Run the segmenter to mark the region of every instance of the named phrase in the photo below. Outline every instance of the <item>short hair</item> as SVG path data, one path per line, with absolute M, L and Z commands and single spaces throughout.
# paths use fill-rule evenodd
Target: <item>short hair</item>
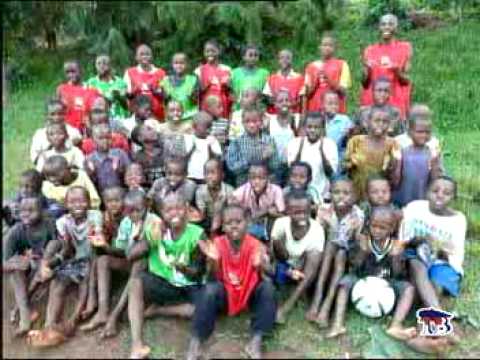
M 322 95 L 322 102 L 324 101 L 327 95 L 333 95 L 337 96 L 338 99 L 340 96 L 338 92 L 331 89 L 327 89 Z
M 289 176 L 292 174 L 293 168 L 298 167 L 302 167 L 306 169 L 307 171 L 307 175 L 309 183 L 312 179 L 312 168 L 310 164 L 304 161 L 297 160 L 293 162 L 290 164 Z
M 268 176 L 269 172 L 269 170 L 267 162 L 263 160 L 255 160 L 251 162 L 250 163 L 249 167 L 249 171 L 254 167 L 259 167 L 264 168 Z
M 182 52 L 177 52 L 173 54 L 172 57 L 172 61 L 173 63 L 173 59 L 177 56 L 181 56 L 180 55 L 184 57 L 186 61 L 188 61 L 188 57 L 186 53 Z
M 120 193 L 122 198 L 126 197 L 125 196 L 125 190 L 123 187 L 119 186 L 109 186 L 103 190 L 101 194 L 102 198 L 103 199 L 106 195 L 107 194 L 113 192 L 118 192 Z
M 204 45 L 204 47 L 208 45 L 212 45 L 213 46 L 219 50 L 219 52 L 222 52 L 222 48 L 220 44 L 217 40 L 212 38 L 212 39 L 207 40 Z
M 310 205 L 311 203 L 311 198 L 309 194 L 304 190 L 298 189 L 292 189 L 287 195 L 285 199 L 286 201 L 286 203 L 288 203 L 293 200 L 307 200 Z
M 216 95 L 210 95 L 206 97 L 205 102 L 207 106 L 208 107 L 212 106 L 212 105 L 221 103 L 221 99 Z
M 53 171 L 69 167 L 69 165 L 65 157 L 64 157 L 60 155 L 52 155 L 45 160 L 44 169 L 43 171 L 46 172 Z
M 248 218 L 250 214 L 249 211 L 248 211 L 240 205 L 238 204 L 232 203 L 234 204 L 229 204 L 222 209 L 221 212 L 221 216 L 222 222 L 223 222 L 226 213 L 231 210 L 236 209 L 240 210 L 246 219 L 247 218 Z
M 255 113 L 261 117 L 262 117 L 263 113 L 263 111 L 256 106 L 255 105 L 250 107 L 249 107 L 243 110 L 242 113 L 242 121 L 244 120 L 247 113 Z
M 368 191 L 368 186 L 369 188 L 371 182 L 376 181 L 385 181 L 390 184 L 388 179 L 380 174 L 376 173 L 369 175 L 366 182 L 366 188 Z
M 37 195 L 30 195 L 26 197 L 21 198 L 20 204 L 24 201 L 28 200 L 30 201 L 34 201 L 41 211 L 42 209 L 42 200 L 41 196 Z M 43 214 L 43 211 L 40 212 Z
M 86 188 L 82 186 L 78 185 L 76 185 L 67 189 L 64 200 L 65 200 L 65 204 L 67 199 L 72 192 L 76 190 L 81 190 L 89 202 L 90 202 L 90 194 Z
M 79 60 L 77 59 L 71 59 L 64 61 L 64 66 L 66 66 L 68 64 L 73 64 L 77 65 L 80 70 L 81 66 L 81 65 Z
M 42 174 L 35 169 L 30 169 L 26 170 L 21 173 L 21 177 L 29 179 L 29 181 L 31 181 L 34 186 L 35 192 L 37 193 L 41 191 L 43 180 Z
M 418 120 L 422 120 L 431 121 L 431 117 L 433 116 L 433 113 L 429 107 L 425 104 L 424 104 L 417 103 L 412 105 L 408 113 L 408 120 L 409 128 L 411 128 L 415 125 Z
M 61 128 L 64 132 L 64 133 L 68 135 L 67 129 L 66 127 L 66 123 L 63 122 L 59 123 L 49 123 L 46 127 L 46 131 L 48 135 L 49 129 L 56 127 L 57 127 Z
M 368 120 L 370 120 L 374 115 L 375 114 L 381 112 L 379 113 L 383 113 L 387 114 L 389 120 L 392 120 L 392 115 L 391 111 L 387 108 L 383 106 L 381 106 L 373 105 L 368 112 Z
M 399 27 L 398 26 L 398 17 L 395 15 L 391 13 L 386 13 L 388 14 L 385 14 L 380 17 L 380 21 L 381 21 L 385 18 L 387 18 L 387 17 L 392 19 L 394 23 L 395 28 Z
M 248 50 L 255 50 L 260 56 L 260 51 L 259 47 L 255 44 L 253 44 L 249 43 L 251 44 L 246 44 L 246 45 L 242 47 L 242 56 L 244 56 Z
M 154 196 L 154 203 L 157 209 L 161 210 L 169 201 L 176 201 L 181 202 L 184 206 L 188 205 L 188 203 L 185 197 L 182 193 L 176 192 L 171 192 L 166 195 L 159 193 L 161 192 L 156 192 Z
M 376 206 L 372 207 L 370 215 L 370 219 L 374 217 L 375 215 L 380 214 L 388 214 L 390 217 L 393 223 L 393 225 L 396 225 L 397 221 L 397 215 L 395 210 L 392 206 L 386 205 L 379 205 L 381 206 Z M 371 221 L 368 222 L 371 224 Z
M 309 119 L 320 119 L 321 124 L 324 124 L 325 122 L 325 116 L 322 112 L 316 111 L 312 112 L 307 112 L 304 122 L 304 124 L 305 126 Z
M 110 125 L 107 123 L 101 123 L 94 125 L 92 128 L 92 137 L 95 138 L 101 134 L 103 134 L 107 132 L 110 133 L 112 132 Z
M 338 43 L 337 42 L 336 36 L 335 36 L 333 32 L 329 31 L 325 31 L 322 35 L 321 40 L 326 39 L 324 38 L 328 38 L 332 40 L 333 40 L 334 44 Z
M 454 199 L 456 199 L 458 194 L 458 185 L 457 181 L 453 178 L 447 175 L 440 175 L 442 176 L 433 177 L 429 180 L 428 187 L 429 191 L 430 189 L 436 181 L 441 180 L 447 181 L 453 184 L 454 188 Z
M 353 181 L 349 177 L 345 175 L 342 175 L 337 177 L 332 180 L 331 185 L 332 189 L 337 183 L 344 182 L 346 182 L 350 184 L 353 188 L 354 185 Z
M 167 110 L 169 106 L 174 103 L 180 105 L 180 106 L 183 112 L 184 109 L 183 104 L 178 100 L 171 98 L 173 99 L 170 99 L 167 103 L 166 109 L 167 107 Z
M 293 53 L 290 49 L 284 48 L 285 49 L 281 49 L 278 53 L 278 55 L 282 52 L 284 52 L 289 53 L 292 58 L 293 58 Z
M 170 164 L 179 165 L 180 165 L 184 174 L 186 174 L 188 169 L 188 163 L 185 157 L 176 155 L 177 156 L 170 156 L 166 158 L 164 162 L 165 164 L 165 171 Z
M 223 174 L 224 170 L 224 166 L 223 162 L 220 157 L 214 156 L 205 162 L 204 167 L 204 171 L 206 168 L 208 163 L 215 162 L 217 165 L 219 169 Z
M 55 96 L 47 99 L 45 107 L 45 111 L 48 112 L 49 107 L 51 107 L 57 105 L 61 106 L 64 109 L 62 110 L 66 110 L 66 105 L 59 97 Z
M 391 80 L 384 76 L 380 76 L 380 77 L 374 80 L 373 83 L 372 89 L 375 89 L 376 86 L 381 83 L 388 83 L 391 88 L 392 83 Z
M 135 189 L 133 190 L 131 190 L 126 193 L 124 198 L 124 202 L 133 202 L 139 200 L 143 201 L 145 204 L 146 200 L 146 195 L 143 190 Z
M 152 106 L 152 103 L 151 98 L 144 94 L 140 94 L 136 96 L 133 101 L 133 104 L 135 108 L 138 108 L 146 106 Z

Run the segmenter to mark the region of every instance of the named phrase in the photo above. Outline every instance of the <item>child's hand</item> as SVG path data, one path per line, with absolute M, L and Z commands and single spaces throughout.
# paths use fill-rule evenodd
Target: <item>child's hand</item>
M 198 245 L 203 254 L 209 259 L 216 262 L 220 260 L 220 254 L 214 242 L 210 240 L 206 241 L 199 241 Z
M 97 247 L 105 247 L 108 245 L 103 234 L 101 233 L 96 233 L 96 234 L 88 236 L 88 239 L 92 246 Z
M 94 173 L 95 171 L 95 166 L 92 160 L 87 160 L 86 163 L 87 171 L 88 169 L 90 173 Z
M 279 213 L 275 205 L 273 205 L 269 207 L 268 211 L 268 215 L 272 216 L 276 216 Z
M 273 145 L 271 144 L 264 144 L 262 147 L 262 158 L 263 160 L 267 160 L 272 156 L 274 152 Z
M 119 169 L 120 160 L 118 156 L 113 156 L 112 159 L 112 169 L 113 171 L 117 171 L 118 167 Z
M 317 216 L 317 220 L 323 225 L 331 226 L 333 223 L 333 213 L 334 211 L 333 206 L 329 206 L 325 207 L 326 206 L 320 206 L 318 209 Z
M 304 279 L 305 276 L 303 272 L 297 269 L 289 269 L 287 273 L 288 276 L 292 279 L 296 281 L 298 281 Z
M 267 253 L 266 255 L 266 252 L 263 246 L 259 246 L 259 247 L 254 255 L 252 262 L 252 266 L 255 268 L 258 268 L 264 264 L 268 264 L 269 258 Z

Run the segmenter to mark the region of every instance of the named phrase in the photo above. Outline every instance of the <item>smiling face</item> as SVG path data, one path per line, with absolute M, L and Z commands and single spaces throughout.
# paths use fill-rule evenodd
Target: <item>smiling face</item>
M 246 233 L 247 227 L 247 220 L 244 211 L 239 207 L 230 207 L 225 209 L 223 213 L 223 219 L 222 226 L 223 230 L 228 238 L 232 241 L 241 241 L 244 237 Z
M 125 215 L 129 217 L 133 223 L 139 223 L 144 217 L 146 213 L 147 209 L 145 198 L 141 196 L 133 196 L 129 197 L 127 194 L 124 201 L 124 211 Z
M 80 83 L 81 73 L 79 65 L 77 62 L 66 62 L 64 66 L 64 70 L 65 76 L 68 82 L 72 84 L 78 84 Z
M 178 53 L 173 56 L 172 61 L 172 67 L 175 73 L 179 75 L 183 75 L 185 73 L 187 66 L 187 59 L 185 54 L 181 53 Z
M 136 59 L 137 63 L 143 66 L 147 66 L 151 64 L 152 60 L 152 52 L 151 48 L 146 45 L 141 45 L 137 48 L 136 53 Z
M 289 178 L 289 184 L 295 189 L 306 189 L 308 185 L 309 180 L 308 171 L 306 167 L 304 166 L 293 166 L 295 167 L 291 167 L 291 170 Z
M 97 73 L 100 77 L 102 77 L 109 74 L 111 70 L 110 63 L 110 57 L 106 55 L 101 55 L 96 58 L 96 60 L 95 65 Z
M 65 199 L 65 205 L 68 211 L 72 216 L 76 220 L 82 220 L 86 218 L 88 209 L 90 208 L 90 200 L 87 191 L 83 188 L 75 188 L 77 187 L 69 189 L 67 193 Z
M 314 143 L 319 140 L 322 134 L 323 125 L 323 121 L 320 117 L 316 117 L 308 116 L 307 117 L 305 121 L 305 133 L 306 131 L 307 138 L 310 143 Z
M 164 199 L 161 207 L 161 211 L 162 217 L 168 226 L 172 228 L 177 229 L 183 227 L 187 221 L 187 206 L 184 200 L 179 197 L 180 196 L 171 195 Z
M 257 49 L 253 48 L 249 48 L 244 52 L 243 59 L 243 60 L 246 66 L 249 67 L 255 67 L 258 61 L 259 57 L 259 52 Z
M 64 105 L 58 102 L 53 102 L 47 106 L 47 122 L 52 123 L 64 123 L 65 117 L 65 109 Z
M 373 89 L 373 99 L 375 104 L 381 106 L 386 105 L 390 97 L 391 90 L 391 86 L 390 82 L 386 81 L 377 81 L 374 86 Z
M 390 114 L 386 111 L 376 110 L 371 113 L 368 123 L 368 131 L 369 135 L 379 138 L 385 136 L 387 132 L 390 125 Z
M 414 145 L 418 147 L 423 147 L 431 138 L 431 127 L 432 129 L 431 121 L 427 119 L 417 119 L 410 127 L 408 133 L 412 140 Z
M 168 161 L 166 165 L 165 174 L 168 184 L 172 189 L 176 189 L 182 183 L 186 176 L 184 166 L 178 162 L 176 161 Z
M 288 50 L 283 50 L 279 52 L 278 57 L 278 63 L 281 70 L 285 70 L 290 68 L 292 64 L 292 53 Z
M 49 164 L 47 159 L 43 169 L 43 173 L 47 181 L 51 182 L 55 186 L 59 186 L 64 185 L 71 174 L 66 161 L 62 162 L 62 164 Z
M 289 111 L 291 104 L 288 92 L 286 91 L 281 91 L 277 94 L 275 102 L 275 107 L 278 112 L 279 113 L 284 115 L 289 113 Z
M 249 170 L 248 177 L 248 179 L 253 189 L 256 194 L 261 194 L 266 188 L 268 181 L 268 174 L 267 170 L 265 166 L 251 166 Z
M 286 210 L 287 214 L 291 219 L 293 226 L 303 227 L 307 225 L 311 212 L 311 206 L 310 201 L 307 197 L 299 199 L 292 198 L 288 199 L 287 204 Z
M 145 181 L 145 177 L 143 169 L 141 165 L 137 163 L 131 163 L 127 168 L 125 174 L 125 183 L 129 189 L 139 188 L 143 185 Z
M 171 101 L 168 103 L 167 110 L 167 117 L 170 122 L 177 124 L 181 122 L 183 113 L 183 109 L 180 103 L 176 101 Z
M 41 221 L 42 217 L 42 211 L 39 199 L 37 198 L 24 198 L 20 203 L 19 212 L 19 216 L 22 224 L 28 227 L 33 226 L 37 224 Z
M 436 180 L 431 184 L 427 193 L 427 198 L 429 201 L 429 207 L 432 212 L 440 215 L 445 213 L 450 203 L 455 197 L 455 184 L 451 181 L 441 178 Z
M 243 117 L 242 121 L 243 121 L 244 128 L 247 134 L 254 136 L 258 135 L 262 126 L 262 120 L 261 113 L 258 111 L 244 111 L 243 113 Z
M 121 214 L 123 209 L 123 196 L 124 194 L 122 188 L 113 187 L 115 188 L 109 188 L 104 191 L 103 196 L 103 201 L 107 212 L 112 215 L 117 216 Z
M 384 240 L 388 238 L 394 232 L 395 226 L 395 217 L 392 211 L 382 211 L 373 211 L 370 217 L 369 226 L 369 230 L 373 240 Z
M 66 129 L 65 124 L 51 124 L 47 129 L 47 139 L 54 149 L 59 149 L 63 148 L 68 137 L 68 135 Z
M 381 17 L 379 25 L 379 30 L 383 40 L 387 41 L 393 38 L 397 30 L 398 22 L 397 18 L 393 15 L 392 14 L 388 14 Z
M 339 97 L 337 93 L 331 92 L 327 92 L 329 93 L 325 93 L 323 102 L 325 111 L 328 115 L 333 115 L 339 112 Z
M 245 109 L 254 105 L 258 100 L 259 94 L 257 90 L 252 88 L 248 88 L 244 90 L 243 90 L 241 94 L 240 105 L 242 109 Z
M 215 63 L 218 59 L 220 52 L 219 48 L 213 44 L 208 42 L 205 44 L 204 51 L 204 56 L 208 64 L 209 63 Z
M 220 165 L 218 161 L 214 160 L 209 160 L 205 165 L 205 180 L 208 187 L 209 188 L 217 188 L 221 183 L 223 179 L 223 172 Z
M 333 204 L 336 209 L 341 211 L 345 211 L 351 208 L 355 202 L 355 197 L 353 185 L 351 181 L 340 180 L 340 181 L 335 182 L 332 188 L 332 200 Z
M 320 54 L 323 59 L 327 59 L 332 57 L 335 51 L 335 40 L 331 37 L 327 36 L 322 38 L 319 48 Z
M 380 206 L 389 204 L 391 200 L 391 190 L 390 185 L 386 179 L 375 179 L 368 182 L 367 190 L 368 200 L 373 206 Z

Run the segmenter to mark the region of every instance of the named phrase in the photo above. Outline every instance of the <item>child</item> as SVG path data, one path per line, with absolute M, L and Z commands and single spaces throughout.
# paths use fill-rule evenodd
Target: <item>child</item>
M 161 134 L 166 137 L 173 135 L 182 134 L 192 134 L 192 121 L 184 121 L 183 110 L 182 104 L 178 101 L 173 99 L 168 102 L 167 107 L 167 121 L 159 126 L 156 130 Z M 188 118 L 191 119 L 191 117 Z
M 53 278 L 50 286 L 45 327 L 42 331 L 30 331 L 28 341 L 30 345 L 40 347 L 56 345 L 63 335 L 72 335 L 79 320 L 87 297 L 89 274 L 92 256 L 91 244 L 104 242 L 102 214 L 97 210 L 90 210 L 90 200 L 88 191 L 79 185 L 69 188 L 65 196 L 65 204 L 69 212 L 56 221 L 56 225 L 59 239 L 62 243 L 62 249 L 57 256 L 62 262 L 55 268 L 45 267 L 44 271 Z M 72 315 L 64 324 L 59 326 L 66 290 L 72 283 L 78 285 L 79 289 L 78 300 Z
M 50 144 L 50 149 L 44 151 L 40 153 L 37 159 L 36 167 L 39 172 L 42 171 L 46 159 L 54 155 L 58 155 L 62 156 L 66 159 L 69 166 L 79 169 L 83 168 L 85 157 L 81 150 L 75 146 L 67 145 L 68 134 L 64 123 L 52 123 L 47 126 L 47 138 Z
M 398 211 L 396 207 L 392 203 L 392 195 L 391 186 L 388 180 L 382 176 L 376 175 L 371 175 L 367 180 L 366 188 L 367 200 L 361 203 L 360 206 L 365 215 L 365 225 L 368 225 L 369 220 L 371 212 L 374 207 L 381 206 L 390 206 L 393 210 Z M 401 212 L 396 214 L 401 218 Z
M 140 145 L 140 150 L 134 153 L 133 158 L 134 161 L 139 163 L 143 168 L 145 176 L 145 186 L 149 187 L 158 179 L 164 175 L 164 165 L 162 144 L 159 139 L 159 135 L 150 127 L 144 124 L 134 130 L 132 138 L 138 137 L 137 138 Z
M 338 151 L 335 142 L 331 139 L 326 137 L 324 132 L 325 122 L 324 116 L 320 113 L 308 113 L 304 125 L 306 136 L 302 136 L 291 140 L 288 145 L 287 152 L 288 163 L 290 164 L 297 160 L 305 161 L 312 167 L 312 179 L 311 184 L 321 195 L 323 199 L 329 199 L 329 179 L 337 172 L 338 164 Z
M 228 141 L 229 128 L 230 124 L 229 120 L 222 117 L 223 110 L 222 108 L 222 104 L 219 97 L 215 96 L 208 96 L 206 100 L 206 112 L 210 115 L 212 119 L 211 124 L 211 134 L 217 139 L 221 146 L 222 150 L 226 150 L 227 145 Z
M 188 204 L 193 204 L 197 185 L 191 180 L 186 178 L 187 172 L 187 164 L 184 158 L 170 158 L 165 161 L 165 177 L 156 180 L 153 184 L 147 195 L 148 198 L 151 202 L 158 193 L 160 197 L 164 197 L 170 193 L 175 193 L 180 195 L 185 199 Z
M 226 164 L 235 177 L 235 184 L 237 187 L 244 184 L 247 180 L 249 167 L 252 162 L 259 161 L 264 161 L 268 162 L 268 168 L 273 175 L 273 180 L 278 183 L 279 179 L 278 173 L 280 161 L 279 155 L 274 142 L 273 138 L 268 135 L 261 132 L 263 114 L 260 110 L 253 108 L 243 110 L 243 124 L 245 129 L 245 133 L 231 142 L 228 148 L 226 158 Z
M 323 199 L 316 189 L 316 188 L 311 185 L 312 175 L 312 169 L 310 165 L 306 162 L 302 161 L 295 161 L 290 164 L 288 180 L 288 184 L 283 190 L 283 195 L 285 199 L 293 191 L 305 191 L 309 197 L 313 213 L 316 214 L 318 206 L 323 203 Z
M 292 67 L 293 53 L 287 49 L 281 49 L 278 54 L 279 71 L 269 76 L 263 90 L 263 95 L 267 96 L 270 105 L 267 110 L 269 114 L 275 114 L 278 112 L 275 108 L 274 103 L 279 91 L 287 91 L 289 96 L 291 113 L 296 114 L 301 113 L 302 98 L 300 94 L 303 87 L 304 81 L 303 75 L 295 72 Z
M 262 337 L 273 329 L 276 310 L 274 295 L 274 288 L 271 281 L 262 279 L 262 273 L 268 265 L 268 259 L 265 246 L 259 241 L 246 233 L 248 220 L 246 211 L 237 206 L 229 206 L 222 211 L 222 222 L 225 235 L 215 237 L 213 241 L 199 244 L 200 248 L 207 258 L 215 275 L 216 279 L 206 284 L 201 290 L 198 296 L 193 317 L 193 325 L 192 334 L 186 359 L 198 359 L 201 355 L 201 346 L 213 332 L 218 312 L 227 310 L 230 317 L 236 315 L 249 306 L 253 313 L 251 323 L 252 337 L 245 349 L 250 358 L 261 358 Z
M 389 135 L 393 136 L 401 134 L 405 131 L 405 120 L 401 118 L 400 111 L 397 107 L 389 104 L 389 100 L 391 96 L 391 83 L 389 79 L 384 77 L 381 77 L 374 81 L 372 89 L 373 93 L 373 104 L 361 106 L 355 116 L 356 129 L 354 130 L 359 134 L 366 134 L 368 126 L 368 116 L 372 108 L 375 107 L 385 109 L 390 112 L 392 120 L 388 131 Z
M 277 219 L 273 226 L 271 234 L 271 240 L 274 256 L 278 261 L 276 269 L 276 276 L 277 282 L 282 283 L 282 278 L 287 277 L 297 282 L 295 289 L 287 300 L 278 308 L 276 319 L 277 323 L 284 323 L 287 315 L 301 296 L 306 293 L 309 286 L 315 281 L 324 247 L 324 231 L 321 225 L 311 217 L 311 202 L 307 193 L 301 190 L 295 190 L 290 193 L 286 199 L 286 216 Z
M 217 158 L 211 158 L 206 162 L 204 167 L 205 181 L 207 183 L 198 186 L 195 196 L 195 203 L 196 207 L 200 212 L 204 224 L 204 228 L 208 230 L 206 233 L 213 234 L 220 230 L 221 225 L 220 212 L 226 206 L 227 202 L 234 190 L 232 186 L 223 182 L 224 175 L 223 162 Z
M 186 53 L 175 53 L 172 58 L 172 65 L 173 73 L 164 78 L 161 82 L 161 85 L 164 95 L 166 103 L 174 100 L 180 104 L 183 109 L 183 113 L 181 118 L 184 122 L 190 120 L 197 111 L 198 113 L 199 87 L 198 78 L 194 75 L 186 74 L 187 67 L 188 63 Z
M 405 329 L 402 325 L 412 306 L 415 294 L 415 288 L 407 281 L 403 280 L 405 275 L 404 264 L 402 257 L 402 247 L 393 235 L 396 231 L 397 223 L 395 213 L 390 207 L 376 207 L 371 214 L 371 221 L 366 236 L 362 236 L 361 240 L 357 242 L 352 250 L 351 265 L 349 273 L 343 277 L 339 284 L 334 316 L 333 325 L 325 337 L 332 338 L 346 333 L 345 322 L 345 317 L 350 291 L 358 280 L 366 276 L 374 276 L 387 280 L 393 288 L 397 299 L 392 321 L 386 332 L 391 336 L 399 340 L 408 340 L 415 336 L 416 331 L 415 327 Z
M 249 168 L 248 177 L 248 182 L 238 188 L 233 192 L 232 200 L 249 211 L 251 218 L 252 224 L 250 224 L 249 231 L 254 233 L 255 237 L 266 242 L 269 238 L 269 232 L 270 224 L 285 211 L 285 205 L 282 191 L 279 186 L 269 182 L 268 166 L 263 162 L 252 162 Z
M 143 167 L 140 163 L 132 162 L 126 167 L 124 182 L 128 190 L 128 191 L 137 190 L 142 191 L 146 193 L 144 188 L 146 181 Z
M 328 89 L 323 96 L 323 102 L 326 121 L 326 125 L 325 128 L 327 137 L 335 141 L 338 151 L 338 159 L 341 164 L 343 160 L 347 142 L 347 138 L 354 126 L 353 123 L 347 115 L 338 113 L 340 100 L 338 93 Z
M 359 200 L 365 200 L 366 181 L 371 174 L 379 174 L 391 179 L 400 163 L 401 157 L 400 149 L 395 140 L 387 136 L 388 128 L 391 120 L 389 112 L 383 109 L 373 108 L 370 114 L 368 123 L 369 129 L 368 135 L 358 135 L 351 138 L 348 142 L 345 157 L 345 167 L 352 179 L 355 185 L 355 191 Z
M 30 329 L 31 323 L 38 318 L 38 312 L 30 308 L 30 302 L 31 296 L 39 282 L 43 281 L 40 271 L 40 263 L 44 263 L 49 264 L 54 256 L 59 244 L 56 240 L 55 222 L 43 215 L 41 198 L 28 195 L 20 201 L 19 211 L 20 221 L 11 230 L 7 235 L 3 266 L 3 272 L 11 275 L 11 283 L 15 296 L 15 303 L 18 308 L 20 317 L 19 326 L 15 333 L 16 337 L 26 334 Z
M 257 89 L 253 88 L 247 88 L 242 91 L 240 101 L 240 109 L 233 112 L 231 118 L 229 129 L 229 137 L 230 141 L 242 135 L 245 131 L 243 124 L 243 110 L 250 108 L 260 108 L 260 93 Z
M 332 187 L 332 204 L 326 204 L 319 207 L 317 219 L 325 229 L 327 234 L 327 241 L 316 286 L 315 293 L 311 306 L 307 313 L 307 319 L 310 321 L 315 321 L 322 327 L 327 327 L 331 307 L 336 294 L 337 286 L 344 272 L 347 258 L 354 244 L 358 239 L 364 223 L 364 213 L 355 204 L 355 195 L 352 181 L 340 178 L 335 181 Z M 329 286 L 327 294 L 320 309 L 324 293 L 324 288 L 329 277 Z M 335 266 L 331 269 L 333 261 Z
M 101 95 L 107 99 L 110 105 L 109 112 L 110 118 L 115 121 L 121 121 L 128 116 L 127 105 L 125 95 L 126 95 L 127 85 L 123 79 L 113 74 L 112 73 L 110 56 L 105 54 L 101 54 L 96 57 L 95 66 L 98 75 L 89 79 L 85 83 L 85 87 L 96 89 Z
M 65 123 L 68 136 L 66 143 L 67 147 L 81 143 L 82 135 L 79 130 L 65 122 L 65 114 L 66 110 L 65 106 L 61 100 L 56 98 L 53 98 L 47 101 L 46 112 L 45 127 L 36 130 L 31 142 L 30 155 L 31 161 L 35 164 L 41 152 L 50 148 L 50 144 L 47 138 L 46 129 L 49 124 L 56 123 Z
M 57 95 L 66 106 L 65 122 L 76 128 L 83 133 L 85 130 L 86 118 L 87 118 L 91 102 L 95 97 L 99 95 L 97 91 L 93 89 L 88 89 L 81 84 L 81 71 L 79 62 L 75 60 L 64 62 L 64 71 L 67 82 L 59 85 L 57 88 Z
M 94 185 L 88 176 L 82 169 L 75 172 L 71 171 L 65 158 L 58 155 L 54 155 L 46 160 L 43 169 L 43 173 L 45 180 L 42 185 L 42 192 L 46 197 L 55 201 L 59 204 L 63 204 L 67 192 L 69 188 L 77 186 L 83 187 L 88 191 L 92 208 L 98 209 L 100 205 L 100 198 Z
M 84 154 L 88 155 L 92 153 L 96 150 L 96 146 L 92 136 L 92 128 L 99 124 L 104 124 L 112 126 L 111 143 L 112 148 L 118 148 L 128 153 L 131 150 L 126 135 L 119 131 L 115 127 L 116 122 L 111 122 L 109 118 L 109 105 L 107 101 L 104 97 L 98 96 L 92 102 L 86 129 L 86 135 L 83 139 L 80 147 Z
M 205 63 L 202 65 L 196 68 L 195 73 L 199 79 L 200 89 L 200 110 L 207 110 L 206 102 L 206 98 L 211 95 L 217 96 L 221 99 L 223 111 L 222 116 L 224 118 L 230 118 L 231 106 L 230 89 L 231 71 L 231 67 L 219 63 L 220 49 L 220 45 L 214 40 L 208 40 L 204 46 L 204 51 Z
M 166 75 L 164 70 L 155 66 L 152 61 L 152 51 L 150 47 L 144 44 L 137 46 L 135 59 L 138 65 L 127 69 L 124 75 L 124 80 L 127 85 L 127 98 L 131 99 L 140 94 L 146 95 L 150 98 L 152 107 L 152 114 L 155 119 L 162 122 L 164 118 L 164 110 L 162 100 L 162 96 L 163 96 L 160 84 L 162 80 Z M 130 109 L 133 113 L 133 109 L 130 104 Z
M 415 200 L 425 199 L 429 180 L 441 176 L 443 172 L 440 157 L 440 153 L 434 151 L 427 145 L 431 136 L 431 124 L 430 119 L 415 115 L 409 119 L 409 136 L 412 140 L 412 145 L 402 148 L 401 153 L 401 166 L 398 167 L 399 172 L 394 178 L 394 186 L 396 189 L 394 196 L 395 202 L 402 207 Z
M 144 238 L 131 248 L 127 260 L 132 261 L 148 255 L 148 270 L 142 271 L 129 282 L 128 309 L 132 339 L 131 358 L 145 358 L 150 353 L 150 348 L 144 344 L 142 336 L 145 302 L 153 304 L 147 310 L 148 316 L 158 314 L 191 317 L 194 308 L 192 304 L 199 287 L 202 282 L 205 268 L 205 261 L 198 247 L 199 242 L 205 239 L 204 231 L 201 227 L 187 222 L 187 204 L 179 195 L 170 194 L 161 200 L 161 211 L 165 226 L 146 229 Z
M 96 145 L 96 151 L 87 156 L 85 164 L 86 170 L 90 177 L 96 185 L 97 189 L 101 192 L 108 187 L 115 186 L 123 186 L 124 173 L 130 162 L 128 155 L 123 150 L 111 148 L 111 131 L 108 125 L 104 124 L 99 124 L 94 127 L 92 131 L 94 140 Z
M 153 128 L 156 132 L 160 133 L 160 123 L 156 119 L 152 117 L 152 102 L 149 96 L 142 94 L 138 94 L 140 95 L 136 95 L 131 104 L 133 112 L 132 116 L 122 121 L 119 125 L 121 131 L 126 135 L 128 139 L 132 139 L 132 132 L 136 127 L 144 124 Z M 135 147 L 132 148 L 135 150 Z
M 304 94 L 306 98 L 306 105 L 305 109 L 309 112 L 313 111 L 317 112 L 323 110 L 323 93 L 328 90 L 332 90 L 338 93 L 340 101 L 339 110 L 340 113 L 346 113 L 346 90 L 351 87 L 351 77 L 349 67 L 346 61 L 334 57 L 336 46 L 336 39 L 330 34 L 325 34 L 322 38 L 319 48 L 321 59 L 313 62 L 308 65 L 305 70 L 305 83 Z
M 236 68 L 232 72 L 232 88 L 233 94 L 236 100 L 234 107 L 236 111 L 241 108 L 239 102 L 242 91 L 248 88 L 254 88 L 260 92 L 262 91 L 266 83 L 269 73 L 266 69 L 257 67 L 257 63 L 259 59 L 260 53 L 258 47 L 251 44 L 244 47 L 242 54 L 244 65 Z

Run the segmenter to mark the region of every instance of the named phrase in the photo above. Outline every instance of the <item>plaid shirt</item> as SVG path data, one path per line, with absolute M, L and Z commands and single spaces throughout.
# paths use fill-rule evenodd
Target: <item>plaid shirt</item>
M 227 152 L 226 163 L 228 167 L 235 175 L 237 187 L 244 184 L 248 178 L 248 172 L 251 162 L 262 160 L 262 156 L 264 151 L 264 146 L 268 145 L 272 146 L 274 150 L 272 155 L 268 160 L 268 165 L 273 183 L 278 182 L 278 173 L 280 166 L 280 159 L 274 140 L 268 134 L 262 133 L 260 135 L 254 136 L 245 133 L 232 141 L 229 146 Z
M 211 129 L 210 133 L 217 138 L 217 139 L 222 147 L 222 150 L 225 146 L 228 138 L 229 130 L 229 122 L 227 119 L 221 118 L 217 118 L 212 121 Z

